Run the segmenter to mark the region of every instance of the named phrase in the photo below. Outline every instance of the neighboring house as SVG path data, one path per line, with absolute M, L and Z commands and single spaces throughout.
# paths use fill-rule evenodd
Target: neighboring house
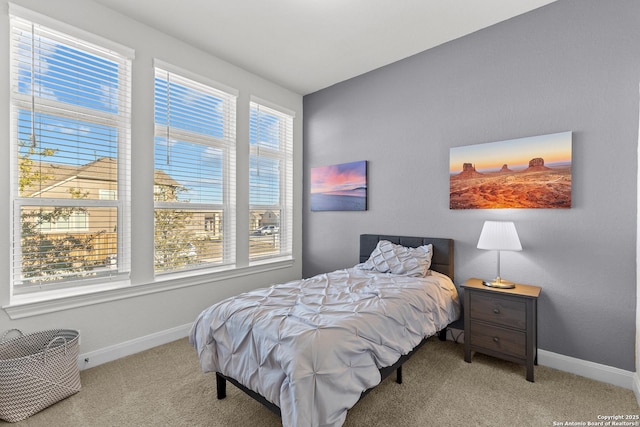
M 117 200 L 117 164 L 115 158 L 101 157 L 91 162 L 78 166 L 59 164 L 34 162 L 32 169 L 39 171 L 41 181 L 38 186 L 32 185 L 25 189 L 23 196 L 30 198 L 41 198 L 97 200 Z M 90 201 L 84 209 L 76 209 L 67 217 L 58 217 L 55 221 L 44 222 L 38 230 L 51 236 L 56 234 L 65 235 L 71 234 L 86 235 L 100 233 L 95 242 L 96 249 L 90 259 L 106 259 L 117 253 L 116 214 L 115 209 L 92 206 Z M 220 239 L 222 235 L 222 216 L 220 212 L 195 212 L 189 221 L 192 226 L 192 231 L 197 240 L 211 240 Z M 172 201 L 177 199 L 181 185 L 164 171 L 157 169 L 154 172 L 154 193 L 157 200 Z M 251 214 L 251 229 L 255 230 L 265 226 L 279 226 L 279 213 L 267 210 L 253 210 Z
M 252 230 L 256 230 L 264 226 L 274 226 L 279 227 L 280 223 L 280 217 L 279 213 L 269 210 L 252 210 L 250 219 L 251 223 L 250 228 Z
M 57 215 L 47 222 L 46 215 L 26 216 L 27 220 L 35 220 L 44 221 L 37 227 L 38 231 L 52 237 L 56 235 L 60 237 L 72 235 L 83 236 L 95 235 L 93 240 L 94 250 L 86 256 L 88 260 L 111 262 L 117 251 L 117 217 L 115 208 L 95 205 L 94 200 L 117 200 L 117 164 L 115 158 L 101 157 L 93 161 L 79 166 L 56 163 L 33 162 L 29 169 L 31 174 L 37 173 L 33 183 L 24 189 L 22 196 L 28 198 L 55 199 L 79 199 L 87 201 L 86 205 L 79 208 L 70 209 L 62 215 Z M 175 200 L 180 184 L 165 172 L 156 169 L 154 173 L 155 195 L 166 200 Z M 195 224 L 205 224 L 196 231 L 197 238 L 217 238 L 220 233 L 220 218 L 213 214 L 197 214 L 190 220 Z M 53 211 L 53 207 L 44 206 L 45 213 Z
M 36 190 L 34 185 L 28 186 L 21 196 L 28 198 L 59 199 L 117 200 L 117 183 L 116 179 L 117 169 L 115 159 L 103 157 L 81 166 L 47 163 L 34 163 L 33 169 L 38 169 L 42 178 Z M 89 207 L 81 211 L 75 211 L 71 217 L 66 220 L 62 218 L 52 223 L 45 223 L 41 226 L 42 231 L 55 232 L 89 232 L 93 230 L 106 230 L 110 232 L 114 232 L 116 213 L 110 214 L 109 208 Z
M 54 213 L 54 206 L 22 207 L 22 221 L 36 221 L 40 224 L 33 230 L 46 236 L 50 241 L 64 238 L 75 237 L 79 239 L 90 238 L 92 250 L 73 250 L 71 254 L 82 258 L 86 263 L 94 265 L 104 262 L 110 265 L 110 260 L 117 252 L 117 220 L 116 209 L 96 201 L 117 200 L 117 165 L 115 159 L 102 157 L 88 163 L 78 166 L 34 161 L 27 159 L 21 163 L 22 178 L 26 181 L 21 196 L 28 199 L 76 200 L 87 200 L 86 204 L 70 204 L 66 206 L 58 206 L 59 213 Z

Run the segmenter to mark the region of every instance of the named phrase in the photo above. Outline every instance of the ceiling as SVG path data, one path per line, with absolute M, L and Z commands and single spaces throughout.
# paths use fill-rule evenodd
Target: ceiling
M 282 0 L 95 0 L 101 4 L 131 17 L 138 21 L 192 45 L 213 55 L 302 95 L 308 94 L 476 31 L 550 3 L 555 0 Z

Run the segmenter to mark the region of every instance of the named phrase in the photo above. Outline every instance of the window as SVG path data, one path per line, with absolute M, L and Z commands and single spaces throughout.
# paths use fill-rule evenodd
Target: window
M 284 112 L 266 105 L 262 102 L 250 102 L 250 175 L 249 180 L 250 196 L 250 245 L 249 250 L 250 260 L 258 260 L 292 255 L 293 168 L 293 114 Z
M 39 223 L 38 231 L 45 232 L 53 232 L 55 233 L 64 231 L 69 232 L 88 232 L 88 216 L 86 211 L 74 210 L 76 211 L 71 212 L 69 216 L 65 216 L 58 218 L 54 221 L 50 221 L 45 220 L 46 214 L 42 215 L 43 221 Z
M 115 190 L 101 189 L 99 191 L 99 198 L 102 200 L 115 200 L 116 198 L 116 192 Z
M 189 269 L 227 266 L 235 264 L 235 123 L 236 95 L 229 89 L 221 90 L 216 83 L 205 82 L 196 76 L 197 81 L 184 76 L 185 72 L 157 61 L 155 75 L 155 175 L 154 189 L 155 207 L 154 263 L 156 273 L 171 272 Z
M 129 257 L 130 95 L 130 63 L 133 55 L 130 50 L 81 31 L 63 27 L 70 35 L 17 16 L 11 15 L 11 195 L 13 203 L 12 224 L 12 295 L 33 291 L 80 285 L 126 277 L 129 270 Z

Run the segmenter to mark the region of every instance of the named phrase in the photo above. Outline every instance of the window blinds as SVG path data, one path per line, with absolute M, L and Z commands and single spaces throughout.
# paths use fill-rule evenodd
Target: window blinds
M 163 272 L 235 264 L 235 125 L 236 95 L 186 77 L 182 73 L 171 70 L 165 65 L 155 69 L 155 180 L 154 184 L 155 212 L 155 272 Z
M 288 256 L 292 255 L 293 201 L 293 116 L 255 101 L 250 103 L 250 175 L 249 179 L 250 215 L 250 259 L 254 260 Z
M 13 228 L 12 263 L 13 293 L 56 286 L 109 280 L 129 272 L 130 120 L 131 51 L 124 47 L 118 52 L 112 42 L 108 48 L 13 15 L 11 19 L 11 112 Z

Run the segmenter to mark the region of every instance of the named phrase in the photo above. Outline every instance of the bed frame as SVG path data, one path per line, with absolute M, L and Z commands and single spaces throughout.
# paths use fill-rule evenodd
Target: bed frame
M 380 240 L 387 240 L 393 243 L 408 247 L 417 247 L 429 244 L 433 245 L 434 252 L 430 269 L 448 275 L 453 281 L 454 277 L 454 243 L 453 239 L 439 238 L 384 235 L 370 234 L 362 234 L 360 238 L 359 263 L 365 262 L 377 245 Z M 282 414 L 279 407 L 266 399 L 258 393 L 244 386 L 232 378 L 216 372 L 217 399 L 222 399 L 226 398 L 226 382 L 228 381 L 273 412 L 279 416 Z M 402 365 L 421 347 L 426 343 L 427 339 L 423 339 L 412 351 L 402 357 L 394 364 L 380 369 L 381 382 L 396 371 L 396 383 L 402 384 Z M 445 342 L 447 327 L 438 332 L 439 340 Z M 360 400 L 369 393 L 373 388 L 363 391 Z

